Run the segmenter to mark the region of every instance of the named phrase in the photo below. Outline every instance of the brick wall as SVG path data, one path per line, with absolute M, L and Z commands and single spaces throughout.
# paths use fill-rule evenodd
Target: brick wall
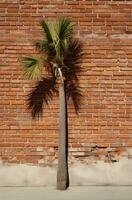
M 108 157 L 109 152 L 114 152 L 118 153 L 128 147 L 132 147 L 132 47 L 132 2 L 127 0 L 121 1 L 110 0 L 104 1 L 91 0 L 87 1 L 64 0 L 1 0 L 0 3 L 0 153 L 1 159 L 6 162 L 44 164 L 50 163 L 57 158 L 58 136 L 58 100 L 56 96 L 49 106 L 45 107 L 43 118 L 38 121 L 33 121 L 29 113 L 26 109 L 26 96 L 32 85 L 31 82 L 25 79 L 19 60 L 23 55 L 29 55 L 35 53 L 33 45 L 33 41 L 42 37 L 41 29 L 38 22 L 43 18 L 55 18 L 58 16 L 69 16 L 75 26 L 75 32 L 84 42 L 84 49 L 85 53 L 82 64 L 83 70 L 79 77 L 80 85 L 83 92 L 83 97 L 80 111 L 78 117 L 74 112 L 72 104 L 68 104 L 69 118 L 69 152 L 70 158 L 75 157 L 79 159 L 93 155 L 96 156 L 104 155 Z

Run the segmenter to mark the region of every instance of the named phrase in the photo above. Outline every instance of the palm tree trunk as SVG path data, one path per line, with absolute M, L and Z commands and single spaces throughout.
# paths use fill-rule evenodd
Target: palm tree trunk
M 67 106 L 66 101 L 65 88 L 65 84 L 63 80 L 60 84 L 59 88 L 59 92 L 60 108 L 60 126 L 59 143 L 58 161 L 57 179 L 57 189 L 60 190 L 66 190 L 68 186 L 69 179 L 68 175 L 68 171 L 67 154 Z

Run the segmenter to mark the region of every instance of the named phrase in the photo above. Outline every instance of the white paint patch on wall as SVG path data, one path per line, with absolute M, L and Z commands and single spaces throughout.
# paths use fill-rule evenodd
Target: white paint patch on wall
M 70 178 L 70 185 L 80 186 L 93 185 L 132 185 L 132 160 L 127 158 L 122 158 L 119 162 L 111 163 L 105 163 L 102 161 L 97 161 L 97 163 L 89 164 L 83 164 L 79 162 L 74 163 L 70 168 L 69 170 Z M 52 167 L 45 167 L 31 166 L 22 164 L 18 165 L 6 165 L 1 163 L 0 166 L 0 186 L 55 186 L 56 184 L 56 171 L 57 171 L 55 167 L 51 168 Z
M 106 39 L 108 38 L 104 35 L 97 34 L 93 33 L 88 33 L 90 34 L 85 34 L 84 36 L 85 38 L 94 39 L 98 39 L 96 38 L 101 39 Z
M 117 38 L 124 39 L 132 39 L 132 34 L 117 34 L 109 36 L 112 38 L 116 38 L 115 39 Z
M 113 34 L 108 37 L 109 36 L 99 34 L 91 33 L 87 34 L 84 35 L 85 38 L 94 39 L 110 39 L 108 38 L 117 39 L 119 38 L 120 39 L 132 39 L 132 33 L 128 34 L 127 33 L 121 34 Z

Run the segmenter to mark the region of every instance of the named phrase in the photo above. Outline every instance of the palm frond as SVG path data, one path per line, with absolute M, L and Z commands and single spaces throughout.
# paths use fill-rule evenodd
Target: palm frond
M 30 91 L 27 101 L 27 105 L 29 110 L 31 111 L 33 119 L 34 118 L 42 116 L 44 104 L 48 104 L 48 103 L 52 98 L 55 92 L 56 94 L 57 92 L 57 91 L 55 83 L 55 79 L 53 78 L 43 78 L 42 80 L 38 82 L 34 88 Z
M 59 20 L 59 36 L 60 40 L 67 40 L 68 38 L 68 40 L 72 37 L 73 33 L 73 26 L 71 22 L 68 18 L 63 18 Z
M 51 54 L 55 56 L 55 54 L 58 58 L 62 58 L 65 51 L 67 51 L 69 47 L 71 38 L 72 38 L 73 32 L 73 26 L 68 18 L 63 18 L 57 21 L 51 21 L 45 22 L 43 19 L 40 23 L 43 29 L 45 36 L 45 40 L 40 42 L 39 40 L 36 44 L 36 45 L 38 49 L 45 52 L 49 55 L 51 55 Z
M 54 23 L 54 30 L 56 30 L 56 36 L 54 33 L 55 39 L 55 47 L 57 56 L 61 58 L 62 56 L 63 58 L 65 51 L 66 53 L 69 47 L 70 43 L 73 33 L 73 26 L 68 18 L 63 18 L 58 21 L 59 22 Z
M 77 83 L 73 82 L 69 84 L 66 86 L 66 89 L 67 99 L 72 101 L 73 104 L 76 112 L 77 114 L 80 107 L 81 103 L 82 92 L 80 88 L 78 87 Z
M 51 23 L 49 22 L 45 22 L 43 19 L 40 23 L 41 27 L 42 26 L 44 33 L 45 36 L 47 41 L 50 43 L 53 43 L 52 34 L 51 33 L 51 29 L 50 31 L 51 27 L 50 29 Z
M 49 58 L 53 57 L 52 58 L 56 55 L 55 49 L 53 43 L 50 43 L 46 40 L 37 40 L 36 42 L 35 40 L 35 44 L 37 51 L 38 49 L 40 53 L 46 53 L 48 57 Z
M 34 57 L 30 56 L 32 57 L 23 57 L 21 61 L 22 61 L 24 67 L 25 73 L 25 74 L 29 79 L 34 80 L 39 80 L 41 76 L 42 62 L 41 64 L 40 58 Z
M 64 64 L 66 67 L 65 69 L 64 67 L 65 76 L 68 82 L 69 79 L 70 80 L 77 79 L 77 76 L 80 71 L 81 73 L 81 61 L 83 54 L 83 44 L 77 39 L 75 39 L 70 43 L 68 52 L 65 55 L 64 60 Z

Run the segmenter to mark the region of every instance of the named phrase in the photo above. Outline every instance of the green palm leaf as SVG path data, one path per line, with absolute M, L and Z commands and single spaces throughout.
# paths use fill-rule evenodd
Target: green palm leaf
M 68 39 L 68 40 L 72 37 L 73 33 L 73 26 L 68 18 L 63 18 L 61 19 L 60 19 L 58 23 L 59 23 L 59 36 L 60 40 L 64 40 Z
M 61 19 L 57 22 L 55 24 L 54 30 L 56 30 L 56 35 L 55 40 L 56 38 L 55 45 L 56 53 L 60 58 L 64 56 L 64 52 L 66 52 L 68 50 L 70 43 L 73 33 L 73 26 L 70 21 L 70 20 L 66 18 L 63 18 Z
M 70 21 L 70 20 L 66 18 L 63 18 L 58 21 L 48 21 L 50 22 L 41 21 L 41 25 L 44 31 L 45 37 L 45 41 L 37 43 L 37 47 L 41 48 L 49 54 L 55 50 L 58 58 L 62 58 L 65 51 L 67 51 L 73 34 L 73 26 Z M 51 50 L 52 48 L 52 51 Z
M 23 66 L 24 64 L 25 74 L 29 79 L 34 80 L 39 80 L 41 76 L 42 66 L 42 64 L 39 58 L 35 57 L 23 57 L 22 60 Z
M 47 57 L 52 58 L 50 57 L 55 57 L 56 54 L 53 43 L 50 43 L 46 40 L 37 40 L 35 43 L 36 49 L 39 50 L 40 53 L 46 53 L 47 55 Z
M 52 35 L 50 29 L 51 29 L 50 26 L 51 26 L 51 22 L 45 22 L 43 19 L 40 23 L 40 24 L 42 27 L 46 38 L 45 38 L 49 43 L 53 43 Z

